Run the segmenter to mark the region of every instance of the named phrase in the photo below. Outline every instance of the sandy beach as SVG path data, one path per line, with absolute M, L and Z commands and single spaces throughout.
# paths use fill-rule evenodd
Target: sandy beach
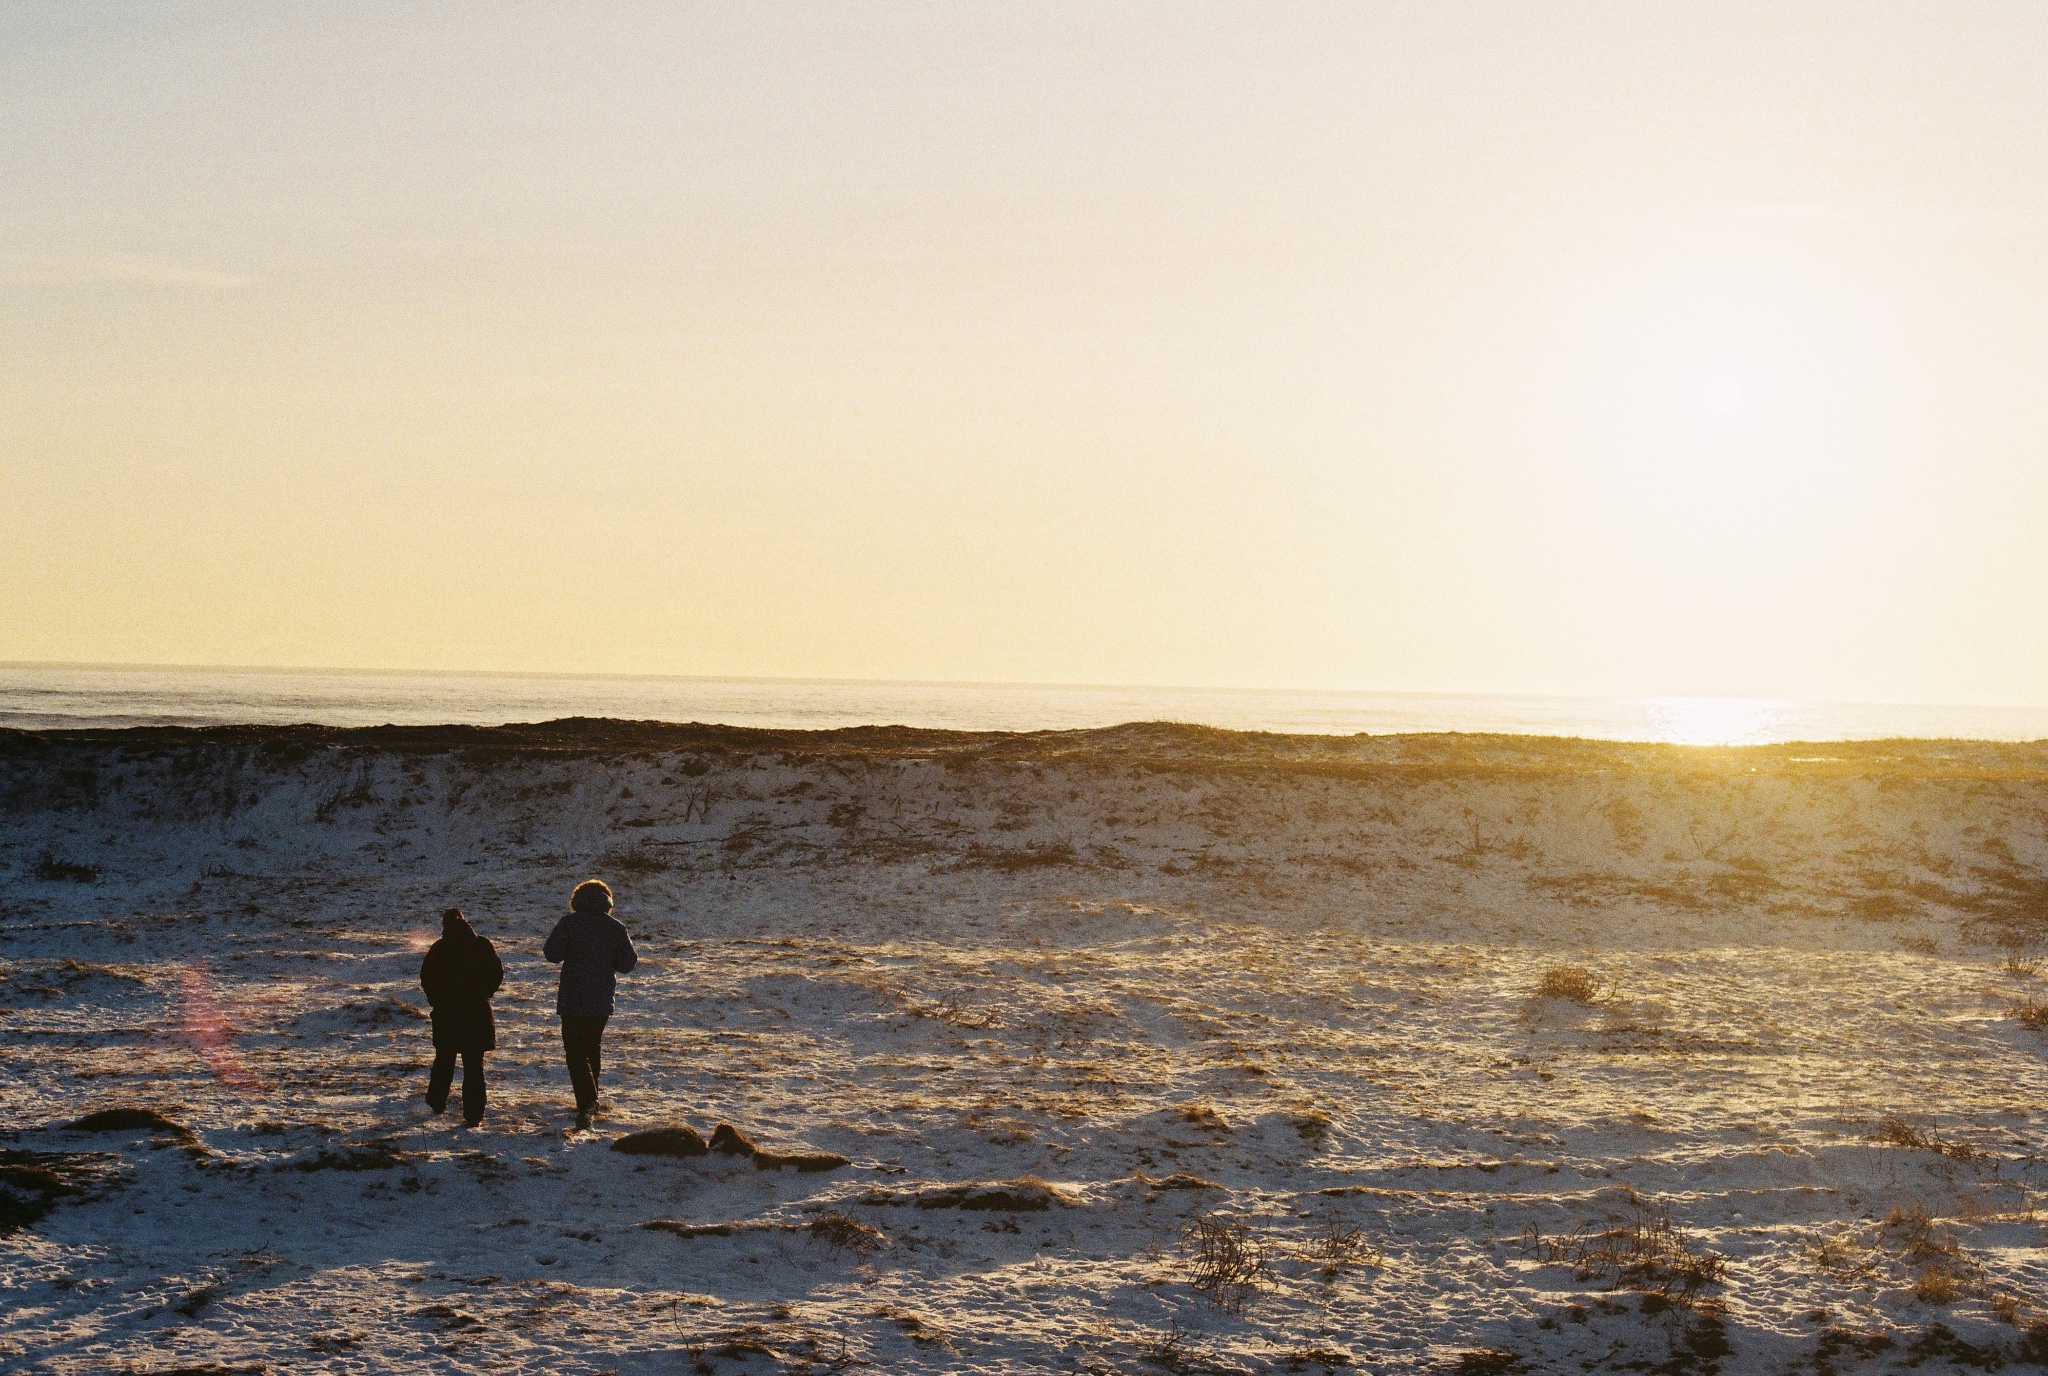
M 9 1233 L 0 1243 L 0 1357 L 20 1370 L 991 1371 L 1936 1371 L 2046 1361 L 2048 1036 L 2014 1014 L 2041 1000 L 2048 746 L 1899 742 L 1715 750 L 1502 737 L 1283 738 L 1160 725 L 1072 733 L 788 732 L 567 721 L 538 727 L 13 733 L 0 740 L 0 1023 Z M 622 984 L 597 1128 L 574 1132 L 540 942 L 576 879 L 609 879 L 644 961 Z M 444 905 L 460 904 L 506 958 L 489 1116 L 479 1132 L 427 1113 L 420 954 Z M 733 1123 L 768 1152 L 836 1153 L 849 1164 L 808 1172 L 735 1156 L 640 1156 L 612 1149 L 627 1133 Z M 64 1126 L 113 1108 L 158 1114 L 101 1132 Z

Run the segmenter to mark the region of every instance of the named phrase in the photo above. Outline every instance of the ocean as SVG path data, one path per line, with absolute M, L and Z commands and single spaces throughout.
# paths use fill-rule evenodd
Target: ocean
M 230 724 L 505 724 L 577 716 L 807 729 L 883 724 L 966 730 L 1082 729 L 1143 720 L 1168 720 L 1244 730 L 1315 734 L 1480 732 L 1698 744 L 1748 744 L 1913 737 L 2012 741 L 2048 739 L 2048 708 L 1842 704 L 1731 698 L 1594 698 L 1272 690 L 610 676 L 23 665 L 0 665 L 0 727 L 23 729 Z

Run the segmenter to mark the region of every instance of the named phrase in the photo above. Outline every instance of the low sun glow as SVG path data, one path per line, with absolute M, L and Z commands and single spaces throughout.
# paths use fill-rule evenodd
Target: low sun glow
M 1720 550 L 1785 542 L 1814 509 L 1848 495 L 1872 477 L 1873 423 L 1883 407 L 1880 331 L 1866 304 L 1787 263 L 1727 258 L 1704 260 L 1673 259 L 1631 274 L 1594 298 L 1569 387 L 1568 442 L 1603 514 L 1622 538 Z

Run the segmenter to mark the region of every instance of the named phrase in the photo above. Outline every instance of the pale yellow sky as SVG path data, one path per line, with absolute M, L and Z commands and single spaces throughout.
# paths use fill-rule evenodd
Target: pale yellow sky
M 0 7 L 0 659 L 557 670 L 2048 704 L 2048 7 L 2030 3 L 1666 3 L 726 5 L 96 5 L 54 0 Z

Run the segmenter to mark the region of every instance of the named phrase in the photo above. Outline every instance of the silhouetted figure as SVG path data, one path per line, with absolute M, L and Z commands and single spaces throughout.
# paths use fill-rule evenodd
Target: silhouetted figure
M 432 1038 L 436 1053 L 425 1098 L 435 1114 L 445 1111 L 458 1053 L 463 1065 L 462 1099 L 465 1123 L 473 1128 L 482 1120 L 487 1099 L 482 1056 L 495 1048 L 495 1025 L 490 1000 L 503 983 L 503 967 L 492 943 L 472 930 L 460 909 L 450 908 L 443 913 L 443 936 L 428 949 L 421 968 L 420 981 L 432 1009 Z
M 598 1105 L 602 1033 L 614 1007 L 615 975 L 632 971 L 638 958 L 624 926 L 611 916 L 614 896 L 604 882 L 592 879 L 578 885 L 571 896 L 571 911 L 559 920 L 543 946 L 546 960 L 562 965 L 557 1004 L 567 1062 L 576 1100 L 578 1128 L 588 1128 Z

